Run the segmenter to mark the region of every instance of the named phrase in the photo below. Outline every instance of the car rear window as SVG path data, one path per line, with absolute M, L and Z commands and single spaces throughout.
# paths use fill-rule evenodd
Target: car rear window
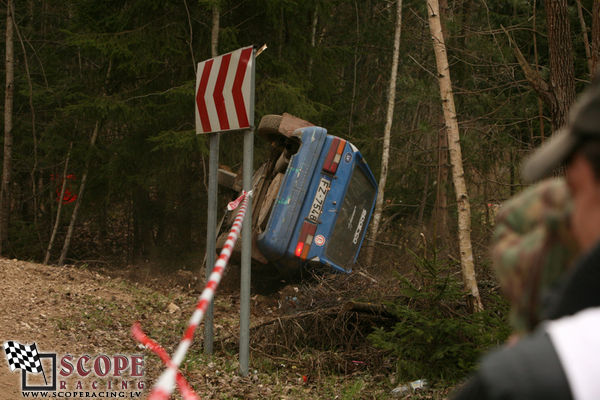
M 361 168 L 355 166 L 345 197 L 340 208 L 333 232 L 328 242 L 326 252 L 326 256 L 335 263 L 347 269 L 353 261 L 359 247 L 363 233 L 366 227 L 376 192 L 374 185 L 369 180 Z

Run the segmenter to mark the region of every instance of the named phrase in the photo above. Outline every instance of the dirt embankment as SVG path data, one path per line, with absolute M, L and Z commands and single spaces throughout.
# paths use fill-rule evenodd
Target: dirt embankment
M 251 307 L 251 370 L 247 377 L 240 377 L 237 356 L 239 328 L 239 276 L 234 265 L 225 277 L 215 299 L 215 357 L 203 356 L 202 344 L 203 326 L 198 329 L 195 340 L 180 370 L 203 399 L 235 398 L 244 399 L 386 398 L 391 390 L 385 359 L 369 345 L 365 335 L 387 315 L 380 310 L 352 300 L 364 299 L 367 292 L 376 292 L 369 299 L 378 303 L 391 294 L 387 285 L 362 272 L 320 278 L 293 285 L 271 279 L 280 285 L 274 289 L 270 283 L 265 291 L 254 280 Z M 40 353 L 55 353 L 59 359 L 68 353 L 76 358 L 88 354 L 92 360 L 85 365 L 90 369 L 97 355 L 144 355 L 144 370 L 142 399 L 164 368 L 157 357 L 132 339 L 129 328 L 139 320 L 145 332 L 164 346 L 171 355 L 184 332 L 203 286 L 203 272 L 177 271 L 167 274 L 132 266 L 118 270 L 71 266 L 57 267 L 0 258 L 0 342 L 15 341 L 28 345 L 35 342 Z M 11 372 L 3 351 L 0 363 L 0 400 L 21 400 L 21 370 Z M 81 379 L 84 392 L 91 386 L 90 379 Z M 78 389 L 73 381 L 78 376 L 71 376 L 68 389 Z M 132 377 L 111 378 L 116 384 Z M 41 377 L 27 374 L 34 382 Z M 99 382 L 106 388 L 107 377 Z
M 174 335 L 180 335 L 182 331 L 178 329 L 167 329 L 184 324 L 186 308 L 191 308 L 195 299 L 193 292 L 175 284 L 169 285 L 169 293 L 164 293 L 125 279 L 111 277 L 90 269 L 70 266 L 58 267 L 0 258 L 0 344 L 10 340 L 29 345 L 35 342 L 39 353 L 56 353 L 59 358 L 67 353 L 76 356 L 87 354 L 93 357 L 102 354 L 111 356 L 117 354 L 145 354 L 145 380 L 151 384 L 161 365 L 133 340 L 130 334 L 131 323 L 141 319 L 145 329 L 162 336 L 165 331 L 172 331 L 172 344 L 178 342 Z M 10 371 L 5 353 L 3 350 L 0 365 L 0 399 L 21 399 L 21 370 Z M 194 278 L 190 276 L 188 281 L 193 282 Z

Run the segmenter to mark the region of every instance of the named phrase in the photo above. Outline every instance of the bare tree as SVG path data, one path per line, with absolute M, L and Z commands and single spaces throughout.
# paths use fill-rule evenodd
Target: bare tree
M 99 129 L 99 122 L 97 121 L 90 141 L 89 152 L 86 162 L 85 167 L 76 201 L 65 239 L 58 263 L 58 265 L 63 265 L 65 261 L 70 245 L 74 229 L 74 227 L 82 201 L 89 170 L 90 156 L 91 152 L 95 145 Z
M 368 247 L 367 262 L 370 265 L 373 259 L 375 245 L 383 208 L 384 200 L 384 193 L 387 177 L 389 157 L 391 129 L 393 119 L 397 81 L 397 74 L 399 53 L 402 15 L 402 0 L 397 0 L 397 11 L 391 72 L 388 91 L 388 103 L 386 117 L 386 123 L 384 129 L 384 137 L 382 153 L 382 159 L 380 176 L 375 210 L 372 221 L 371 234 L 372 244 Z
M 13 125 L 12 121 L 13 107 L 14 81 L 14 57 L 13 26 L 14 20 L 12 0 L 7 0 L 6 12 L 5 61 L 6 72 L 4 122 L 4 154 L 2 179 L 0 191 L 0 254 L 4 253 L 6 243 L 8 236 L 8 230 L 10 211 L 12 159 L 12 150 L 13 138 L 12 133 Z
M 219 56 L 218 49 L 219 38 L 220 22 L 220 5 L 216 2 L 212 6 L 212 17 L 211 40 L 211 55 L 213 58 Z
M 536 0 L 534 0 L 533 5 L 533 13 L 532 17 L 533 29 L 532 35 L 533 43 L 535 70 L 539 74 L 540 69 L 539 64 L 539 60 L 537 42 L 537 36 L 536 32 L 537 30 L 536 19 L 537 13 Z M 539 122 L 540 136 L 542 143 L 545 139 L 545 123 L 543 111 L 543 101 L 542 97 L 538 94 L 537 98 L 538 110 L 538 118 Z M 511 172 L 512 172 L 514 168 L 511 163 Z M 512 194 L 512 185 L 511 187 L 511 196 Z M 513 183 L 511 179 L 511 184 Z M 511 174 L 511 177 L 514 176 Z M 532 140 L 533 143 L 533 137 Z
M 188 5 L 186 0 L 184 0 L 184 5 L 186 10 L 188 23 L 189 31 L 189 39 L 187 40 L 191 58 L 192 58 L 192 64 L 195 72 L 197 66 L 196 63 L 194 54 L 193 43 L 193 30 L 192 21 Z
M 319 14 L 318 15 L 319 8 L 317 3 L 314 10 L 312 18 L 311 29 L 311 50 L 314 51 L 316 44 L 316 36 L 318 20 Z M 312 69 L 314 60 L 313 59 L 313 54 L 311 53 L 309 57 L 307 71 L 308 69 L 308 75 L 309 81 L 312 77 Z
M 448 138 L 448 143 L 453 182 L 458 206 L 458 233 L 462 274 L 465 288 L 469 293 L 469 305 L 473 311 L 483 310 L 476 279 L 470 232 L 471 227 L 470 204 L 466 186 L 463 167 L 458 124 L 453 95 L 448 61 L 440 17 L 439 5 L 438 0 L 427 0 L 429 25 L 432 38 L 437 67 L 443 111 Z
M 448 136 L 446 126 L 443 115 L 439 115 L 440 121 L 437 138 L 438 143 L 437 150 L 437 163 L 436 198 L 434 206 L 433 221 L 433 235 L 434 243 L 436 247 L 441 243 L 442 254 L 448 255 L 448 245 L 450 242 L 450 238 L 448 222 L 448 197 L 447 188 L 449 168 L 448 153 Z M 447 32 L 444 18 L 448 15 L 449 8 L 447 0 L 439 0 L 440 22 L 443 36 L 447 38 Z
M 598 70 L 598 65 L 600 62 L 600 0 L 595 0 L 593 4 L 592 15 L 591 49 L 591 54 L 592 74 L 595 74 Z
M 567 120 L 568 111 L 575 98 L 574 62 L 567 0 L 554 0 L 550 1 L 545 1 L 548 40 L 550 60 L 550 83 L 555 99 L 551 106 L 552 123 L 553 130 L 557 130 L 565 124 Z
M 360 37 L 360 30 L 358 5 L 356 0 L 354 2 L 354 6 L 356 18 L 356 39 L 354 45 L 354 51 L 353 74 L 352 93 L 351 97 L 349 118 L 348 137 L 351 137 L 352 133 L 354 115 L 357 92 L 357 76 L 358 58 L 359 60 L 358 52 Z M 315 15 L 317 15 L 317 9 L 319 8 L 315 7 Z
M 21 35 L 19 27 L 15 21 L 14 28 L 18 38 L 23 54 L 24 65 L 29 89 L 29 104 L 31 112 L 31 116 L 33 147 L 33 165 L 30 173 L 33 202 L 33 213 L 34 225 L 39 238 L 38 223 L 38 199 L 36 178 L 38 165 L 38 151 L 36 127 L 36 115 L 33 100 L 33 86 L 31 74 L 29 66 L 28 57 L 23 38 Z M 33 5 L 30 2 L 29 7 L 29 11 L 31 14 Z
M 445 123 L 438 129 L 437 140 L 437 159 L 436 198 L 434 208 L 434 241 L 440 239 L 443 246 L 445 246 L 449 243 L 448 212 L 447 187 L 449 166 L 448 159 L 448 140 Z
M 69 148 L 66 158 L 62 178 L 62 182 L 60 196 L 58 200 L 58 205 L 55 223 L 53 228 L 49 242 L 47 248 L 43 264 L 48 264 L 50 258 L 51 252 L 58 229 L 60 222 L 61 217 L 63 200 L 66 188 L 66 185 L 68 168 L 73 142 L 71 142 Z
M 580 0 L 576 0 L 579 21 L 581 26 L 583 40 L 584 44 L 584 48 L 589 71 L 591 76 L 593 74 L 593 69 L 589 39 L 588 40 L 587 26 L 584 18 L 582 5 Z
M 510 41 L 517 59 L 526 78 L 532 87 L 540 96 L 550 111 L 553 131 L 562 127 L 566 122 L 569 109 L 575 98 L 574 63 L 567 0 L 545 1 L 548 41 L 548 46 L 550 62 L 550 75 L 548 81 L 544 80 L 539 71 L 531 67 L 517 45 L 505 29 Z M 593 48 L 594 44 L 592 43 L 592 68 L 594 64 Z M 592 42 L 594 42 L 594 38 L 592 34 Z

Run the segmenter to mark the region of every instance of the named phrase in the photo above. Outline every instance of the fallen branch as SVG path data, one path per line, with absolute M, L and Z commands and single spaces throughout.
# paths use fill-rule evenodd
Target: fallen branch
M 382 316 L 392 318 L 397 318 L 394 314 L 389 311 L 385 304 L 380 304 L 368 303 L 349 301 L 344 306 L 344 310 L 348 312 L 352 311 L 362 313 L 368 313 Z
M 383 304 L 366 303 L 351 301 L 344 304 L 331 307 L 300 312 L 296 314 L 287 315 L 274 317 L 256 324 L 250 327 L 250 333 L 264 327 L 275 324 L 279 324 L 280 328 L 283 330 L 282 322 L 294 322 L 299 328 L 303 329 L 298 320 L 313 316 L 325 317 L 334 315 L 338 316 L 344 313 L 361 313 L 370 314 L 386 318 L 396 319 L 397 317 Z M 218 342 L 223 344 L 232 339 L 237 337 L 237 333 L 233 333 L 219 339 Z

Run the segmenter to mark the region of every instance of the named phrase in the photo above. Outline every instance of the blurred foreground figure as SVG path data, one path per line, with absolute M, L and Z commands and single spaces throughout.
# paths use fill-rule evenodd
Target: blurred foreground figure
M 515 333 L 521 335 L 531 331 L 538 325 L 547 306 L 547 299 L 551 291 L 556 287 L 564 273 L 571 268 L 579 253 L 578 246 L 570 226 L 570 218 L 572 211 L 572 200 L 565 180 L 561 178 L 545 180 L 528 188 L 503 204 L 498 212 L 492 245 L 492 261 L 502 289 L 511 304 L 509 319 Z
M 567 127 L 557 133 L 528 159 L 523 166 L 523 179 L 531 182 L 550 176 L 557 167 L 566 166 L 566 180 L 573 202 L 573 210 L 570 216 L 570 227 L 583 256 L 565 276 L 553 292 L 542 316 L 552 321 L 543 324 L 531 334 L 522 339 L 514 346 L 501 348 L 484 358 L 479 369 L 454 399 L 568 399 L 585 400 L 600 399 L 600 81 L 597 77 L 573 107 Z

